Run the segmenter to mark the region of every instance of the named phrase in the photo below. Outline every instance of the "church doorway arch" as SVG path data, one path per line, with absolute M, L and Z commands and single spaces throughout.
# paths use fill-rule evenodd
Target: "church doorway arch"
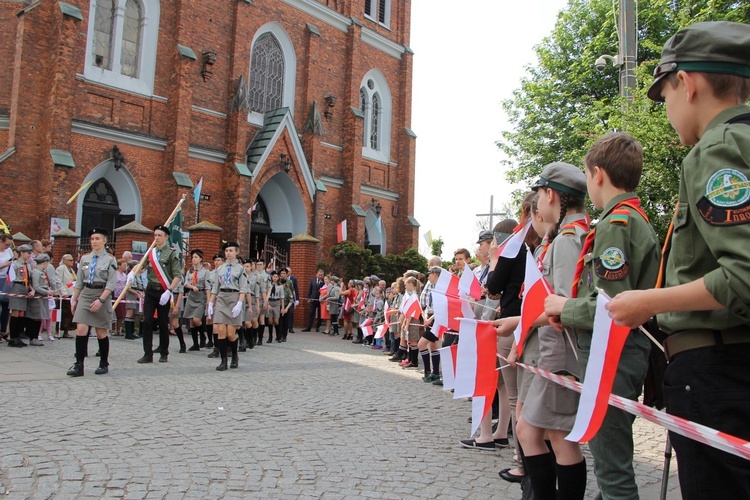
M 288 263 L 289 248 L 288 238 L 307 232 L 307 215 L 304 203 L 297 187 L 285 172 L 279 172 L 268 180 L 261 188 L 255 201 L 257 205 L 251 216 L 251 224 L 249 252 L 249 258 L 262 258 L 266 263 L 275 257 L 280 266 Z
M 100 164 L 91 171 L 84 180 L 84 184 L 92 180 L 92 183 L 85 192 L 76 198 L 77 206 L 76 229 L 84 241 L 88 230 L 94 227 L 102 227 L 110 231 L 110 239 L 114 236 L 113 230 L 130 222 L 141 220 L 142 207 L 140 193 L 134 179 L 125 167 L 115 168 L 114 163 L 111 159 Z

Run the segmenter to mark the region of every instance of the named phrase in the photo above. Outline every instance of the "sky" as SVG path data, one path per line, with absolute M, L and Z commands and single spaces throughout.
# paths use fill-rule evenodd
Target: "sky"
M 472 249 L 478 235 L 476 214 L 489 212 L 490 197 L 494 195 L 495 212 L 509 201 L 511 192 L 518 187 L 508 183 L 505 177 L 506 168 L 501 163 L 503 156 L 496 143 L 511 126 L 501 105 L 520 85 L 526 66 L 537 63 L 533 47 L 552 31 L 558 12 L 567 5 L 567 0 L 465 0 L 458 9 L 455 2 L 446 0 L 412 0 L 410 47 L 414 50 L 412 127 L 417 136 L 416 155 L 415 217 L 419 223 L 419 250 L 424 255 L 431 253 L 422 236 L 431 229 L 433 238 L 443 237 L 443 259 L 450 259 L 457 248 Z

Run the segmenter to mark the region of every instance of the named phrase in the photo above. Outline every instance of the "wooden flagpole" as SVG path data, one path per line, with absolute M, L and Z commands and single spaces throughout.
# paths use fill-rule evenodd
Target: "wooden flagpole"
M 146 252 L 137 266 L 132 271 L 134 276 L 137 276 L 141 271 L 142 267 L 147 259 L 149 254 L 156 244 L 154 239 Z M 184 202 L 187 198 L 187 194 L 184 194 L 163 226 L 169 226 Z M 130 288 L 131 282 L 127 282 L 125 287 L 112 306 L 113 310 L 116 308 L 123 299 Z

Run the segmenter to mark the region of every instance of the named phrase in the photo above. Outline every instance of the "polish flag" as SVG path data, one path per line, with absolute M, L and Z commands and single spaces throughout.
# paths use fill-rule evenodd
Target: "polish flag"
M 547 283 L 543 277 L 531 252 L 528 252 L 526 261 L 523 298 L 521 309 L 521 319 L 514 333 L 519 358 L 523 350 L 524 344 L 532 325 L 544 311 L 544 300 L 551 292 Z
M 503 257 L 513 259 L 517 257 L 525 241 L 526 236 L 531 226 L 531 221 L 529 221 L 523 226 L 517 225 L 512 235 L 503 242 L 498 248 L 497 257 L 499 258 Z
M 346 311 L 347 311 L 351 308 L 352 302 L 350 298 L 350 296 L 346 296 L 346 297 L 343 304 L 343 310 Z
M 372 326 L 373 320 L 372 318 L 368 318 L 361 322 L 359 326 L 362 330 L 365 337 L 372 336 L 373 334 L 373 330 Z
M 50 312 L 50 321 L 53 323 L 59 323 L 60 321 L 60 310 L 58 309 L 51 309 Z
M 456 355 L 454 398 L 472 397 L 472 435 L 476 432 L 483 418 L 491 408 L 494 393 L 497 388 L 498 373 L 496 369 L 497 357 L 497 332 L 492 323 L 466 318 L 461 318 L 460 322 L 458 350 Z
M 574 427 L 570 433 L 565 439 L 574 442 L 588 442 L 595 436 L 600 428 L 608 408 L 608 404 L 621 354 L 624 344 L 630 331 L 628 327 L 615 325 L 614 321 L 610 318 L 605 306 L 610 299 L 601 293 L 597 297 L 597 302 L 589 361 L 586 371 Z
M 337 242 L 340 243 L 345 240 L 347 239 L 347 220 L 344 220 L 338 224 L 337 227 Z
M 384 306 L 384 324 L 388 327 L 391 323 L 390 319 L 391 313 L 391 308 L 389 303 L 385 301 Z
M 470 318 L 474 318 L 474 313 L 468 300 L 461 298 L 459 290 L 459 278 L 448 271 L 443 269 L 440 274 L 432 294 L 435 326 L 443 326 L 454 331 L 458 331 L 459 327 L 459 323 L 457 318 L 465 317 Z
M 438 339 L 442 339 L 443 335 L 448 331 L 448 328 L 442 325 L 438 325 L 438 326 L 431 329 L 432 333 L 438 337 Z
M 458 344 L 452 344 L 452 345 L 438 349 L 440 356 L 443 380 L 443 390 L 445 391 L 455 389 L 456 363 Z
M 475 299 L 476 300 L 480 300 L 482 295 L 482 287 L 473 271 L 467 266 L 466 266 L 459 280 L 459 291 L 466 295 Z
M 13 263 L 12 261 L 11 264 L 8 268 L 7 278 L 7 283 L 11 283 L 16 280 L 16 275 Z
M 414 318 L 418 318 L 423 312 L 420 304 L 418 295 L 415 293 L 411 293 L 413 294 L 408 295 L 401 305 L 399 311 L 403 313 L 405 317 Z
M 388 330 L 388 325 L 386 324 L 382 324 L 377 327 L 374 337 L 376 339 L 380 339 L 384 337 Z M 370 330 L 371 332 L 371 327 Z

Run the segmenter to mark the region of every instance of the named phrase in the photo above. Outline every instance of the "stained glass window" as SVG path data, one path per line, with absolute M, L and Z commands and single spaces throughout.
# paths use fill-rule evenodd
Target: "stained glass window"
M 94 66 L 105 69 L 110 70 L 112 62 L 112 40 L 114 24 L 115 0 L 97 0 L 95 11 L 93 43 L 93 48 Z
M 121 58 L 121 74 L 135 78 L 138 78 L 138 66 L 140 47 L 142 20 L 142 9 L 139 0 L 127 0 L 124 19 Z
M 379 121 L 381 109 L 380 97 L 378 93 L 375 93 L 372 98 L 371 126 L 370 129 L 370 148 L 376 150 L 380 150 L 379 131 Z
M 274 35 L 270 33 L 264 33 L 256 41 L 252 50 L 249 81 L 249 98 L 251 111 L 262 113 L 282 107 L 283 103 L 285 64 L 283 53 L 280 44 Z

